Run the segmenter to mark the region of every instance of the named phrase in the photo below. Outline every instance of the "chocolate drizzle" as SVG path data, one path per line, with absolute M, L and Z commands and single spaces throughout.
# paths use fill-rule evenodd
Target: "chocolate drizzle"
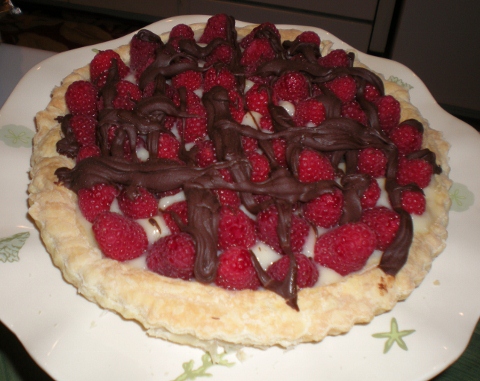
M 400 216 L 400 228 L 391 246 L 384 252 L 379 267 L 388 274 L 395 275 L 406 262 L 413 237 L 413 225 L 410 215 L 401 208 L 400 196 L 402 191 L 413 186 L 400 187 L 395 180 L 399 156 L 396 147 L 380 128 L 375 106 L 364 99 L 364 88 L 367 83 L 373 84 L 383 95 L 384 89 L 382 80 L 370 71 L 358 67 L 324 68 L 317 63 L 320 53 L 316 45 L 296 42 L 280 42 L 273 32 L 266 29 L 256 32 L 270 38 L 277 58 L 259 66 L 253 74 L 271 83 L 283 73 L 294 71 L 302 72 L 310 82 L 324 88 L 323 84 L 338 76 L 349 75 L 355 78 L 358 88 L 357 99 L 367 116 L 367 127 L 351 119 L 341 117 L 341 101 L 327 90 L 315 97 L 325 105 L 327 119 L 317 127 L 297 127 L 286 111 L 271 99 L 268 106 L 274 129 L 268 132 L 242 125 L 234 120 L 230 112 L 228 91 L 217 85 L 204 94 L 202 101 L 207 113 L 207 133 L 215 148 L 216 162 L 204 168 L 195 167 L 193 157 L 195 148 L 188 152 L 182 143 L 179 161 L 157 158 L 159 133 L 173 134 L 165 125 L 166 117 L 185 118 L 196 117 L 185 111 L 185 92 L 180 92 L 180 106 L 176 105 L 168 95 L 166 82 L 174 76 L 187 70 L 204 71 L 197 63 L 209 55 L 220 45 L 230 45 L 234 51 L 233 60 L 227 66 L 237 78 L 240 91 L 245 87 L 246 69 L 240 65 L 240 50 L 236 37 L 233 18 L 229 18 L 227 39 L 215 39 L 206 46 L 200 46 L 192 40 L 181 40 L 176 51 L 170 44 L 159 43 L 155 59 L 140 76 L 139 87 L 144 90 L 153 84 L 153 95 L 138 102 L 132 111 L 112 109 L 112 101 L 115 96 L 114 84 L 119 79 L 114 65 L 103 91 L 104 109 L 100 112 L 98 122 L 98 141 L 103 156 L 80 160 L 73 169 L 59 168 L 56 172 L 59 183 L 76 192 L 100 183 L 113 184 L 131 191 L 141 186 L 157 194 L 183 188 L 188 204 L 188 224 L 180 227 L 193 237 L 196 246 L 195 277 L 198 282 L 209 283 L 215 281 L 218 258 L 217 234 L 219 219 L 220 202 L 213 191 L 217 189 L 228 189 L 238 192 L 244 206 L 254 215 L 274 203 L 278 211 L 279 221 L 277 228 L 281 249 L 290 259 L 289 271 L 284 281 L 273 280 L 263 269 L 252 252 L 252 260 L 263 286 L 282 296 L 292 308 L 297 309 L 296 262 L 290 247 L 290 228 L 292 213 L 299 204 L 307 202 L 327 192 L 342 191 L 345 199 L 341 224 L 358 221 L 361 214 L 360 198 L 371 182 L 370 177 L 357 173 L 357 151 L 369 147 L 378 148 L 387 155 L 386 188 L 392 207 Z M 297 178 L 298 156 L 306 148 L 328 154 L 340 181 L 328 180 L 302 184 Z M 269 179 L 260 183 L 250 181 L 251 166 L 242 147 L 242 137 L 255 138 L 269 161 L 272 169 Z M 57 143 L 58 152 L 74 158 L 79 148 L 68 125 L 69 115 L 60 119 L 64 138 Z M 276 138 L 286 141 L 287 167 L 281 166 L 275 159 L 272 143 Z M 411 154 L 412 158 L 422 158 L 433 165 L 436 173 L 442 170 L 435 164 L 435 155 L 427 149 Z M 142 138 L 149 153 L 148 161 L 140 161 L 135 152 L 137 137 Z M 131 161 L 124 158 L 124 145 L 127 138 L 130 143 Z M 108 139 L 109 128 L 114 125 L 118 127 L 113 141 Z M 232 182 L 224 181 L 221 172 L 226 168 L 231 174 Z M 153 39 L 150 31 L 140 31 L 141 39 Z M 255 195 L 269 196 L 266 201 L 256 202 Z M 413 124 L 422 129 L 418 121 L 405 121 Z M 341 162 L 345 162 L 345 171 L 338 168 Z M 299 54 L 304 59 L 289 59 Z

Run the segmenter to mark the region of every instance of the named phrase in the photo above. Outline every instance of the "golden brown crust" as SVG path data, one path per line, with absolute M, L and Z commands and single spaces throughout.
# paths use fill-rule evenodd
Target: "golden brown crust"
M 76 194 L 56 183 L 55 170 L 60 167 L 72 167 L 75 162 L 56 153 L 56 142 L 61 138 L 60 125 L 54 118 L 67 113 L 64 96 L 67 87 L 72 81 L 89 78 L 88 66 L 77 70 L 63 80 L 61 86 L 53 90 L 51 101 L 45 110 L 36 115 L 37 130 L 34 145 L 29 193 L 30 214 L 36 222 L 46 247 L 67 281 L 77 287 L 79 293 L 104 308 L 115 311 L 126 318 L 139 321 L 150 335 L 175 342 L 197 346 L 210 350 L 216 345 L 244 345 L 262 347 L 276 345 L 287 347 L 300 343 L 321 341 L 325 336 L 347 332 L 355 323 L 367 323 L 376 315 L 392 309 L 397 302 L 406 298 L 427 274 L 433 260 L 444 248 L 450 200 L 448 194 L 449 187 L 447 155 L 448 147 L 440 133 L 429 128 L 428 123 L 409 102 L 408 91 L 393 83 L 385 82 L 386 92 L 399 100 L 402 106 L 402 120 L 415 117 L 425 125 L 424 145 L 436 153 L 438 162 L 443 166 L 443 174 L 435 176 L 427 190 L 429 220 L 415 225 L 414 240 L 407 263 L 396 277 L 388 276 L 376 267 L 361 274 L 352 275 L 339 282 L 325 286 L 300 290 L 298 301 L 300 313 L 289 307 L 281 297 L 270 291 L 228 291 L 214 286 L 168 278 L 112 260 L 104 258 L 95 244 L 78 211 Z M 291 30 L 282 32 L 283 39 L 292 39 L 300 32 Z M 128 62 L 128 45 L 118 48 L 122 58 Z M 252 26 L 239 31 L 240 36 L 246 34 Z M 195 24 L 194 29 L 202 28 L 205 24 Z M 325 52 L 331 45 L 327 43 L 323 45 Z

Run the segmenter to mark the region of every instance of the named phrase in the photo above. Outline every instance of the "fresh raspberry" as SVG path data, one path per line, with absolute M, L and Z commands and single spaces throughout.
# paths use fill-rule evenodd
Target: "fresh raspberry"
M 318 268 L 312 259 L 302 254 L 295 254 L 295 258 L 297 267 L 297 275 L 296 284 L 300 289 L 314 286 L 318 280 L 319 276 Z M 287 275 L 290 263 L 290 259 L 288 256 L 284 256 L 269 266 L 266 273 L 275 280 L 279 281 L 283 281 Z
M 272 144 L 274 152 L 274 155 L 277 162 L 280 166 L 285 167 L 287 166 L 286 157 L 286 142 L 284 139 L 278 138 L 272 140 Z
M 129 69 L 122 60 L 119 54 L 112 50 L 104 50 L 97 53 L 93 59 L 90 64 L 90 76 L 91 82 L 98 86 L 100 88 L 104 86 L 110 68 L 111 68 L 113 60 L 116 60 L 118 73 L 120 79 L 124 78 L 129 74 Z
M 361 221 L 370 227 L 375 233 L 377 240 L 376 249 L 381 250 L 385 250 L 392 242 L 398 230 L 400 222 L 400 218 L 398 214 L 392 210 L 386 207 L 381 206 L 368 209 L 362 212 Z
M 191 91 L 194 91 L 200 88 L 202 85 L 203 80 L 202 75 L 200 72 L 192 70 L 188 70 L 179 74 L 178 74 L 172 78 L 172 83 L 173 87 L 177 89 L 181 87 L 184 87 Z
M 258 149 L 258 142 L 255 138 L 244 136 L 242 136 L 242 146 L 243 150 L 245 153 L 256 152 Z
M 76 139 L 80 146 L 91 145 L 95 145 L 96 135 L 96 119 L 90 116 L 84 115 L 74 115 L 69 119 L 69 124 L 74 134 Z
M 81 81 L 76 81 L 69 85 L 65 94 L 65 99 L 68 110 L 73 115 L 87 115 L 95 118 L 97 114 L 97 108 L 98 90 L 91 82 L 79 80 Z
M 381 96 L 381 94 L 379 90 L 373 84 L 369 83 L 368 82 L 365 86 L 364 91 L 364 96 L 366 100 L 373 103 L 377 101 Z
M 423 193 L 418 191 L 404 190 L 401 195 L 401 204 L 403 209 L 410 214 L 421 215 L 425 212 L 426 206 L 426 199 Z
M 318 126 L 324 121 L 326 117 L 326 113 L 324 105 L 319 101 L 313 98 L 311 98 L 298 102 L 295 108 L 294 121 L 297 126 L 307 126 L 308 123 L 310 123 L 314 126 Z
M 343 276 L 361 269 L 365 264 L 375 248 L 376 240 L 375 234 L 365 223 L 349 223 L 329 231 L 318 238 L 314 250 L 314 261 L 321 265 L 332 269 Z
M 203 33 L 199 40 L 199 43 L 203 43 L 207 44 L 216 38 L 227 39 L 227 30 L 228 16 L 224 14 L 218 14 L 209 18 L 206 25 Z
M 176 139 L 174 135 L 167 133 L 160 133 L 158 141 L 158 148 L 157 157 L 165 159 L 178 159 L 179 157 L 180 142 Z
M 137 79 L 147 66 L 149 62 L 153 62 L 156 50 L 163 44 L 159 36 L 147 30 L 143 29 L 134 35 L 130 43 L 130 69 L 136 73 Z
M 270 61 L 274 59 L 276 55 L 268 39 L 264 38 L 260 38 L 258 39 L 254 39 L 244 51 L 241 58 L 240 63 L 241 65 L 246 67 L 246 72 L 251 75 L 256 69 L 256 68 L 262 64 Z
M 262 154 L 255 152 L 250 152 L 247 156 L 252 168 L 252 171 L 249 179 L 253 182 L 261 182 L 266 181 L 269 177 L 271 168 L 268 160 L 266 156 Z
M 187 106 L 187 110 L 186 110 L 189 114 L 199 116 L 195 117 L 186 118 L 185 121 L 183 131 L 183 138 L 186 143 L 191 143 L 203 138 L 207 135 L 207 124 L 206 111 L 205 107 L 201 104 L 193 104 Z
M 343 117 L 355 120 L 361 124 L 366 126 L 368 122 L 367 116 L 365 112 L 357 101 L 349 101 L 351 102 L 346 102 L 342 104 L 341 115 Z
M 366 190 L 365 190 L 360 199 L 361 205 L 363 209 L 366 209 L 374 207 L 379 199 L 381 194 L 381 190 L 378 183 L 376 179 L 372 178 L 370 184 Z
M 90 188 L 83 188 L 78 191 L 78 202 L 79 208 L 83 215 L 89 222 L 93 222 L 96 216 L 102 212 L 109 210 L 112 203 L 120 192 L 113 186 L 104 184 L 97 184 Z
M 383 177 L 385 176 L 386 167 L 387 163 L 387 158 L 385 154 L 382 150 L 375 148 L 370 147 L 359 151 L 358 155 L 357 168 L 360 173 L 368 174 L 374 178 Z
M 183 24 L 178 24 L 171 29 L 169 36 L 169 40 L 176 39 L 174 38 L 190 39 L 194 39 L 194 33 L 192 29 L 189 25 Z
M 260 282 L 251 259 L 250 252 L 244 248 L 233 247 L 224 251 L 218 258 L 218 269 L 217 276 L 215 280 L 215 284 L 220 287 L 230 290 L 242 290 L 246 289 L 255 290 L 260 287 Z
M 281 37 L 279 32 L 275 25 L 269 22 L 264 22 L 253 29 L 248 35 L 244 37 L 240 43 L 241 48 L 245 49 L 256 39 L 263 38 L 257 35 L 259 34 L 269 34 L 267 32 L 274 35 L 280 40 Z
M 218 244 L 220 249 L 225 250 L 232 247 L 239 247 L 248 248 L 254 244 L 256 240 L 255 233 L 255 224 L 241 209 L 227 206 L 223 206 L 220 211 L 220 217 L 218 229 Z
M 115 85 L 116 91 L 116 95 L 113 101 L 113 107 L 116 109 L 133 110 L 135 105 L 142 97 L 142 93 L 137 85 L 129 81 L 125 80 L 121 80 Z
M 431 164 L 426 161 L 422 159 L 408 159 L 402 158 L 399 162 L 397 174 L 397 182 L 402 186 L 404 186 L 412 183 L 418 185 L 421 189 L 425 188 L 429 185 L 431 178 L 433 174 L 433 169 Z
M 146 261 L 148 269 L 154 272 L 167 277 L 188 280 L 194 278 L 195 246 L 194 241 L 190 235 L 186 233 L 175 233 L 158 239 L 150 248 L 147 253 Z
M 88 144 L 90 145 L 85 145 L 79 148 L 79 150 L 76 159 L 77 163 L 82 160 L 89 157 L 97 157 L 101 156 L 101 152 L 100 148 L 96 145 L 92 144 Z
M 211 68 L 207 70 L 204 76 L 204 91 L 207 92 L 215 86 L 219 86 L 223 87 L 228 90 L 232 90 L 235 89 L 236 81 L 235 77 L 227 68 L 223 67 L 218 71 L 215 67 L 211 67 Z
M 192 91 L 187 89 L 186 94 L 186 102 L 185 102 L 187 106 L 194 106 L 203 105 L 201 99 L 196 93 Z M 180 96 L 177 90 L 172 86 L 172 101 L 174 102 L 175 106 L 180 107 L 181 105 L 181 101 Z
M 271 117 L 270 114 L 264 114 L 266 115 L 262 115 L 260 119 L 260 129 L 264 131 L 274 132 L 273 122 Z
M 229 90 L 228 94 L 229 98 L 229 107 L 232 118 L 239 123 L 241 123 L 242 122 L 245 115 L 244 102 L 244 98 L 234 89 L 230 90 Z
M 319 181 L 324 180 L 333 180 L 335 176 L 334 170 L 332 164 L 326 157 L 319 153 L 315 151 L 309 149 L 305 149 L 299 154 L 298 171 L 298 178 L 300 182 L 306 183 L 310 183 Z
M 389 136 L 398 149 L 398 153 L 401 155 L 406 155 L 413 152 L 421 149 L 423 140 L 423 133 L 416 127 L 408 122 L 404 122 L 395 127 L 390 131 Z
M 336 190 L 336 191 L 323 194 L 317 197 L 304 205 L 304 217 L 310 222 L 319 227 L 325 228 L 329 228 L 337 225 L 343 212 L 343 203 L 344 199 L 343 194 L 340 190 Z
M 173 216 L 179 219 L 183 225 L 188 225 L 188 205 L 186 201 L 179 201 L 167 207 L 163 214 L 164 219 L 166 224 L 172 233 L 177 233 L 181 231 Z
M 92 226 L 93 233 L 101 251 L 107 257 L 120 261 L 124 261 L 137 258 L 143 254 L 147 248 L 148 244 L 147 236 L 143 228 L 135 221 L 116 213 L 107 211 L 99 214 L 95 219 Z
M 279 79 L 275 82 L 273 86 L 274 96 L 279 99 L 291 102 L 297 102 L 306 99 L 309 95 L 309 84 L 307 80 L 304 75 L 299 72 L 287 72 L 279 77 Z
M 204 141 L 200 141 L 196 143 L 197 151 L 195 155 L 195 162 L 199 167 L 204 168 L 208 166 L 217 161 L 216 157 L 215 150 L 212 140 L 206 140 Z
M 135 219 L 143 219 L 151 217 L 157 214 L 158 210 L 158 202 L 152 194 L 142 187 L 137 188 L 138 193 L 131 199 L 126 191 L 122 191 L 118 198 L 118 202 L 120 209 L 124 215 L 130 218 Z
M 318 63 L 322 66 L 328 68 L 345 67 L 349 67 L 351 61 L 346 51 L 341 49 L 336 49 L 338 50 L 333 50 L 325 56 L 318 59 Z
M 400 118 L 400 103 L 393 97 L 389 95 L 379 98 L 375 103 L 377 110 L 380 127 L 387 133 L 391 130 L 398 125 Z
M 280 245 L 280 242 L 277 231 L 278 221 L 278 212 L 276 207 L 273 205 L 261 211 L 257 216 L 256 226 L 258 238 L 279 253 L 283 252 Z M 293 253 L 301 253 L 307 239 L 309 233 L 310 227 L 308 223 L 297 215 L 293 214 L 291 217 L 290 240 L 290 247 Z
M 320 46 L 321 40 L 319 36 L 315 32 L 311 31 L 305 31 L 298 35 L 295 40 L 304 43 L 309 43 L 317 45 L 315 46 Z
M 250 111 L 254 111 L 258 112 L 263 115 L 268 115 L 268 108 L 269 96 L 267 90 L 262 86 L 255 84 L 246 92 L 245 97 L 245 102 L 247 107 Z
M 340 76 L 330 81 L 325 83 L 326 87 L 332 91 L 336 97 L 340 99 L 343 102 L 350 102 L 354 100 L 357 92 L 356 82 L 354 78 L 348 75 Z
M 212 52 L 206 57 L 205 62 L 206 67 L 213 65 L 218 62 L 223 63 L 227 65 L 231 63 L 234 56 L 234 50 L 230 45 L 222 44 L 214 48 Z

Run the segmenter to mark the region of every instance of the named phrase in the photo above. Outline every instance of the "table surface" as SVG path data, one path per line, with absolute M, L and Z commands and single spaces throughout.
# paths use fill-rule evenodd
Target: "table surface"
M 20 79 L 34 66 L 57 53 L 0 43 L 0 108 L 4 103 Z M 4 325 L 0 324 L 0 380 L 16 381 L 32 379 L 46 381 L 50 379 L 34 362 L 26 352 L 16 338 Z M 432 380 L 436 381 L 460 381 L 478 380 L 480 372 L 480 322 L 473 333 L 470 343 L 460 358 L 450 367 Z

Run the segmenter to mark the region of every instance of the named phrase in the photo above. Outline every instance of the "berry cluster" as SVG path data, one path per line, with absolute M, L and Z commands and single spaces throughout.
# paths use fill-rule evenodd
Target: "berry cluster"
M 238 43 L 233 18 L 220 14 L 209 19 L 198 45 L 189 26 L 181 24 L 172 29 L 167 42 L 144 29 L 131 38 L 129 67 L 113 50 L 99 51 L 90 64 L 90 80 L 73 82 L 64 96 L 70 115 L 60 118 L 64 138 L 58 143 L 58 151 L 76 159 L 74 170 L 59 169 L 56 174 L 64 184 L 77 191 L 79 207 L 85 218 L 93 224 L 93 232 L 102 251 L 108 257 L 123 261 L 146 255 L 147 268 L 164 276 L 210 282 L 227 289 L 255 289 L 264 286 L 280 293 L 275 285 L 294 280 L 299 288 L 312 287 L 321 275 L 321 266 L 329 267 L 342 275 L 361 270 L 374 250 L 388 251 L 409 214 L 422 214 L 426 210 L 423 190 L 438 170 L 431 152 L 422 148 L 423 127 L 415 120 L 400 121 L 400 102 L 384 93 L 382 81 L 369 71 L 353 67 L 353 55 L 342 50 L 334 50 L 322 57 L 320 37 L 314 32 L 303 32 L 293 41 L 280 42 L 280 33 L 273 24 L 263 23 Z M 251 250 L 257 242 L 263 242 L 277 252 L 280 259 L 263 269 Z M 154 221 L 161 215 L 169 231 L 151 243 L 138 220 Z M 390 205 L 377 205 L 381 192 L 379 179 L 386 184 Z M 313 255 L 307 258 L 303 247 L 313 234 L 316 238 Z M 409 242 L 405 242 L 399 256 L 408 254 Z M 283 295 L 295 306 L 294 295 Z M 89 176 L 76 183 L 76 176 Z M 174 201 L 162 207 L 163 200 Z

